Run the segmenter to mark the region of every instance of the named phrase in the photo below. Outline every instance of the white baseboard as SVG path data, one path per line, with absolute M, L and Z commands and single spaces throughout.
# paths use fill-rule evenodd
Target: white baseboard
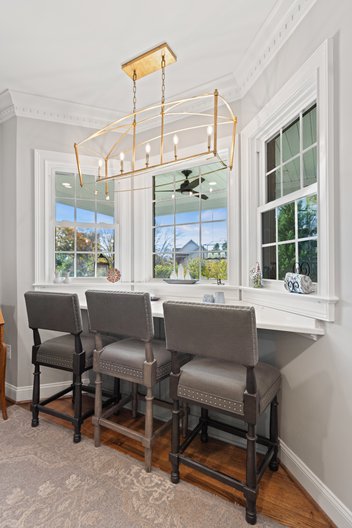
M 341 501 L 308 467 L 281 439 L 280 442 L 280 459 L 283 464 L 304 488 L 308 493 L 336 525 L 339 528 L 352 528 L 352 511 L 347 508 Z
M 15 402 L 30 401 L 32 398 L 32 386 L 24 386 L 18 387 L 6 382 L 5 385 L 5 389 L 6 397 Z M 44 384 L 41 384 L 40 389 L 40 395 L 41 399 L 49 397 L 55 393 L 60 391 L 70 386 L 72 382 L 68 381 L 62 382 L 56 382 Z M 82 382 L 86 384 L 90 383 L 88 378 L 82 378 Z

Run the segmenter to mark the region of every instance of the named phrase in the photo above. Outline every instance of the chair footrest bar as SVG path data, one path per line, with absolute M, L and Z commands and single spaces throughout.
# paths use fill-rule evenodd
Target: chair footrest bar
M 59 398 L 68 393 L 72 391 L 72 385 L 54 394 L 48 398 L 45 398 L 47 399 L 41 401 L 40 404 L 42 406 L 46 405 Z
M 183 443 L 181 444 L 180 449 L 180 453 L 183 453 L 185 450 L 187 448 L 197 435 L 201 429 L 202 425 L 202 424 L 200 421 L 195 427 L 188 435 Z
M 222 423 L 212 419 L 208 419 L 207 422 L 208 426 L 233 434 L 242 438 L 246 439 L 247 431 L 244 430 L 231 425 Z M 267 447 L 271 447 L 275 444 L 269 439 L 259 435 L 257 435 L 256 442 Z
M 102 414 L 101 418 L 107 419 L 108 418 L 117 412 L 132 399 L 131 395 L 127 395 L 118 402 L 111 407 L 107 408 Z
M 242 492 L 246 489 L 246 485 L 242 482 L 236 479 L 225 474 L 212 469 L 205 466 L 199 462 L 183 455 L 177 455 L 170 453 L 170 461 L 174 457 L 179 459 L 179 462 L 189 467 L 197 470 L 203 473 L 208 476 L 213 478 L 221 482 Z
M 100 425 L 116 432 L 124 435 L 128 437 L 136 440 L 140 442 L 144 445 L 145 438 L 143 434 L 139 433 L 128 428 L 106 419 L 102 418 L 101 417 L 98 421 L 94 416 L 92 420 L 94 425 L 98 423 Z
M 70 422 L 74 424 L 75 423 L 75 419 L 74 417 L 60 412 L 42 405 L 43 404 L 39 404 L 35 406 L 38 410 L 40 412 L 48 414 L 58 418 L 60 418 Z
M 274 447 L 270 447 L 264 457 L 259 466 L 257 470 L 257 482 L 259 482 L 263 475 L 272 458 L 274 454 Z
M 170 427 L 172 423 L 172 419 L 164 423 L 158 428 L 153 432 L 153 438 L 160 435 L 161 434 Z
M 82 413 L 81 420 L 82 422 L 87 418 L 93 415 L 94 413 L 94 409 L 89 409 L 91 410 L 88 410 L 84 413 Z

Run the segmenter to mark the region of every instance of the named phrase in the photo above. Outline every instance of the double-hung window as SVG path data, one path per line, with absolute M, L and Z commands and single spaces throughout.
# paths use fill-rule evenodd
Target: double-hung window
M 93 278 L 106 276 L 109 268 L 115 266 L 116 252 L 116 214 L 112 187 L 107 194 L 103 184 L 96 185 L 94 175 L 84 174 L 84 186 L 80 187 L 78 174 L 58 170 L 54 172 L 55 182 L 55 251 L 52 257 L 55 262 L 55 273 L 63 276 L 67 274 L 71 277 L 76 278 L 88 277 Z
M 177 272 L 181 263 L 192 279 L 227 279 L 227 263 L 228 247 L 227 224 L 227 201 L 228 171 L 217 162 L 195 167 L 190 170 L 179 170 L 159 175 L 153 176 L 153 278 L 169 278 L 173 271 Z
M 265 141 L 265 170 L 262 195 L 264 203 L 258 207 L 261 242 L 261 256 L 263 275 L 264 279 L 283 280 L 286 273 L 292 271 L 299 265 L 304 272 L 309 274 L 314 282 L 318 282 L 318 268 L 317 264 L 318 244 L 318 213 L 317 180 L 318 176 L 317 153 L 317 106 L 314 102 L 308 108 L 304 108 L 293 120 L 277 131 L 274 136 Z
M 265 105 L 241 131 L 241 176 L 242 298 L 249 302 L 260 302 L 267 306 L 329 321 L 334 320 L 335 289 L 334 214 L 334 188 L 336 182 L 334 160 L 334 136 L 333 57 L 332 41 L 327 40 L 315 52 L 271 98 Z M 315 286 L 315 295 L 294 295 L 287 293 L 282 284 L 286 273 L 292 271 L 297 263 L 301 264 L 303 273 L 309 272 Z M 264 279 L 264 288 L 259 292 L 250 287 L 249 271 L 257 261 L 261 262 Z

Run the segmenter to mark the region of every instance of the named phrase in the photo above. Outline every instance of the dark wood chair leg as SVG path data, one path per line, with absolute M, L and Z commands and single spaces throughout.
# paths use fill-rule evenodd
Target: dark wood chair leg
M 39 415 L 38 406 L 40 398 L 40 369 L 39 364 L 36 363 L 34 369 L 33 393 L 32 398 L 32 427 L 37 427 L 39 424 Z
M 244 493 L 246 500 L 246 521 L 252 525 L 256 524 L 257 519 L 256 508 L 257 485 L 256 466 L 256 426 L 253 424 L 248 424 L 248 431 L 246 436 L 247 440 L 247 448 L 246 471 L 246 484 L 247 488 Z
M 173 399 L 172 422 L 172 441 L 170 457 L 171 463 L 172 464 L 171 481 L 172 483 L 176 484 L 180 481 L 179 468 L 179 461 L 180 437 L 180 429 L 179 425 L 180 415 L 180 404 L 179 400 Z
M 183 402 L 182 407 L 183 411 L 182 422 L 182 433 L 183 437 L 186 437 L 188 430 L 188 420 L 189 408 L 186 402 Z
M 82 385 L 81 374 L 75 374 L 74 393 L 74 421 L 75 419 L 74 426 L 74 443 L 79 443 L 81 439 L 81 433 L 82 411 Z
M 135 418 L 137 417 L 138 403 L 138 384 L 136 383 L 132 383 L 132 417 Z
M 271 404 L 270 415 L 270 439 L 275 445 L 274 450 L 274 454 L 271 460 L 269 465 L 270 469 L 274 472 L 278 470 L 279 466 L 278 453 L 278 401 L 276 396 L 273 400 Z
M 203 443 L 207 443 L 208 441 L 208 409 L 202 408 L 201 409 L 201 421 L 202 425 L 201 432 L 201 440 Z
M 74 409 L 75 397 L 75 393 L 74 388 L 76 381 L 76 376 L 73 372 L 72 392 L 72 398 L 71 403 L 72 401 L 72 406 Z
M 116 404 L 117 403 L 119 402 L 121 398 L 120 385 L 120 379 L 118 378 L 114 378 L 114 387 L 113 392 Z

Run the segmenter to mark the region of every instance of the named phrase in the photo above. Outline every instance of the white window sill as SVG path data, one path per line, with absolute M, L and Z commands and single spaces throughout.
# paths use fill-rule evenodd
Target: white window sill
M 338 301 L 338 297 L 326 298 L 318 295 L 314 293 L 310 294 L 296 294 L 287 292 L 283 287 L 280 290 L 272 288 L 260 288 L 240 287 L 241 291 L 241 299 L 247 302 L 267 307 L 286 312 L 320 320 L 325 321 L 333 322 L 335 318 L 335 305 Z

